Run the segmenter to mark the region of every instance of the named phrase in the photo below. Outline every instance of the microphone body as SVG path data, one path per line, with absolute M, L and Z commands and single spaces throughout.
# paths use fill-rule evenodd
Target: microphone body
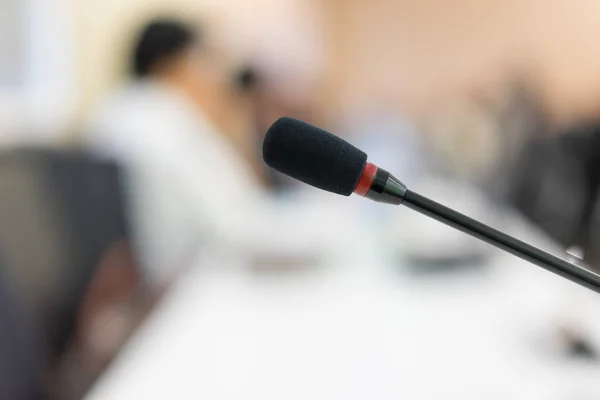
M 288 118 L 282 118 L 274 124 L 267 134 L 263 150 L 265 160 L 267 164 L 285 174 L 321 189 L 344 195 L 354 193 L 377 202 L 394 205 L 402 205 L 518 257 L 596 292 L 600 294 L 600 275 L 566 260 L 544 251 L 409 190 L 402 182 L 388 172 L 367 161 L 364 153 L 341 139 L 308 124 Z M 315 165 L 305 166 L 302 160 L 314 160 L 318 163 L 339 168 L 339 171 L 321 171 Z M 327 152 L 333 152 L 334 163 L 323 162 L 330 156 Z M 306 146 L 314 138 L 316 146 Z M 303 136 L 289 139 L 290 134 Z M 303 146 L 295 146 L 299 142 Z
M 395 205 L 401 205 L 404 199 L 408 188 L 398 179 L 385 170 L 380 168 L 373 164 L 367 162 L 364 171 L 354 192 L 356 194 L 377 202 Z

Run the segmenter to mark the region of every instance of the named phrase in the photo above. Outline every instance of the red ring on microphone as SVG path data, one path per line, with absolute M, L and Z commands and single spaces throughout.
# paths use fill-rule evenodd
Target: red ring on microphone
M 362 175 L 354 192 L 358 195 L 365 197 L 369 191 L 374 180 L 378 170 L 377 166 L 371 163 L 367 163 L 364 170 Z

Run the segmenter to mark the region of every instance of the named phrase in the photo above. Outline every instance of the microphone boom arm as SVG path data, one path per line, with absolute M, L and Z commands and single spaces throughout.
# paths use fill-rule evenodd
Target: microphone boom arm
M 388 172 L 379 168 L 365 197 L 378 202 L 397 205 L 402 205 L 460 231 L 485 242 L 522 259 L 596 292 L 600 294 L 600 275 L 589 270 L 560 258 L 477 221 L 410 190 L 396 178 Z
M 378 202 L 405 206 L 527 261 L 594 291 L 600 294 L 600 275 L 521 241 L 411 191 L 401 182 L 388 172 L 368 162 L 367 155 L 339 137 L 304 122 L 285 117 L 278 120 L 267 132 L 263 145 L 263 158 L 268 165 L 281 172 L 320 189 L 346 196 L 354 193 Z

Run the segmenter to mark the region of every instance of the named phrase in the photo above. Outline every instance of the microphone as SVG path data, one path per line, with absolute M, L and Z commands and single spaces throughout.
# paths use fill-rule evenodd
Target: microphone
M 349 196 L 353 193 L 381 203 L 404 206 L 472 236 L 518 257 L 596 292 L 600 294 L 600 275 L 573 263 L 544 251 L 455 211 L 408 189 L 402 182 L 385 170 L 367 161 L 368 157 L 365 153 L 339 137 L 302 121 L 284 117 L 275 122 L 267 132 L 263 145 L 263 158 L 267 165 L 284 174 L 317 188 L 337 194 Z

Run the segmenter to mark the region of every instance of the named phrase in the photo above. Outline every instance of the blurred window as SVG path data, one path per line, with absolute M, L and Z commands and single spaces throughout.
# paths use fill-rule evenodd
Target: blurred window
M 22 74 L 24 63 L 24 56 L 23 51 L 25 36 L 23 31 L 22 0 L 2 0 L 0 3 L 0 24 L 3 32 L 0 36 L 0 85 L 5 86 L 12 86 L 22 82 Z
M 0 38 L 0 142 L 13 136 L 20 137 L 48 137 L 62 130 L 72 111 L 74 89 L 76 83 L 74 69 L 73 44 L 74 36 L 70 29 L 72 18 L 68 15 L 71 10 L 66 0 L 0 0 L 0 24 L 2 31 Z

